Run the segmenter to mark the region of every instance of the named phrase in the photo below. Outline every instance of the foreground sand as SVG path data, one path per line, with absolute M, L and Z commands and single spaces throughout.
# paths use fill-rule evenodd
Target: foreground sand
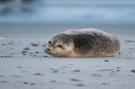
M 117 57 L 109 58 L 60 58 L 56 58 L 49 56 L 46 54 L 44 54 L 43 50 L 45 46 L 45 41 L 41 39 L 40 40 L 36 38 L 5 38 L 1 37 L 0 40 L 0 89 L 135 89 L 135 42 L 134 37 L 130 36 L 119 36 L 121 41 L 121 55 Z

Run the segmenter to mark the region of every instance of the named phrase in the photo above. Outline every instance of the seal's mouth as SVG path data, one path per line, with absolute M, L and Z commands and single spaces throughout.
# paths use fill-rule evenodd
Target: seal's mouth
M 48 48 L 45 48 L 44 52 L 48 54 L 50 54 L 51 53 L 49 49 L 48 51 Z
M 52 50 L 48 48 L 45 48 L 44 52 L 50 55 L 56 55 L 50 51 Z

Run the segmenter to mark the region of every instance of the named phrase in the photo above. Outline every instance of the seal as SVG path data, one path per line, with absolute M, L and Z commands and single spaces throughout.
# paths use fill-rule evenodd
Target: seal
M 83 58 L 100 57 L 113 57 L 119 55 L 120 51 L 120 42 L 118 38 L 112 34 L 110 34 L 100 30 L 92 28 L 87 28 L 83 29 L 78 29 L 68 30 L 64 32 L 53 35 L 50 39 L 47 44 L 47 47 L 45 48 L 45 52 L 51 55 L 58 57 L 79 57 Z

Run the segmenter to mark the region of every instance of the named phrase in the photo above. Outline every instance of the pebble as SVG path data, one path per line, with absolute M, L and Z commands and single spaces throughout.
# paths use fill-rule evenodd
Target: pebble
M 34 75 L 41 76 L 43 75 L 40 73 L 34 73 Z
M 58 82 L 56 80 L 51 80 L 50 82 L 54 83 Z
M 30 83 L 30 85 L 36 85 L 36 83 Z
M 81 80 L 75 79 L 71 79 L 71 81 L 76 81 L 76 82 Z
M 39 46 L 39 45 L 35 43 L 31 43 L 32 46 Z
M 24 48 L 24 50 L 31 50 L 29 49 L 31 48 L 28 47 Z
M 76 86 L 84 87 L 86 85 L 82 84 L 77 84 Z
M 23 82 L 23 84 L 28 84 L 28 82 Z
M 72 72 L 81 72 L 79 71 L 81 70 L 77 69 Z
M 132 69 L 131 72 L 134 73 L 135 73 L 135 69 Z
M 109 62 L 109 60 L 104 60 L 104 62 Z

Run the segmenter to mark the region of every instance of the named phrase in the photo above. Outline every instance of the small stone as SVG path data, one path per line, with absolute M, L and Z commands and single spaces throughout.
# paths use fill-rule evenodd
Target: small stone
M 2 58 L 8 58 L 8 56 L 0 56 Z
M 28 84 L 28 82 L 23 82 L 23 84 Z
M 22 54 L 25 55 L 27 55 L 25 54 L 29 52 L 26 51 L 22 51 Z
M 135 73 L 135 69 L 132 69 L 131 72 L 134 73 Z
M 117 67 L 117 69 L 120 69 L 120 67 Z
M 32 46 L 39 46 L 39 45 L 35 43 L 31 43 Z
M 43 57 L 47 57 L 49 56 L 45 56 Z
M 76 81 L 76 82 L 81 80 L 75 79 L 71 79 L 71 81 Z
M 121 70 L 117 69 L 116 72 L 119 72 Z
M 4 46 L 7 44 L 2 44 Z
M 52 70 L 54 70 L 54 68 L 49 68 Z
M 84 87 L 86 85 L 82 84 L 77 84 L 76 86 Z
M 26 71 L 21 71 L 24 72 L 28 72 Z
M 109 62 L 109 60 L 104 60 L 104 62 Z
M 79 71 L 81 70 L 77 69 L 72 72 L 81 72 Z
M 3 81 L 5 80 L 1 81 L 1 83 L 7 83 L 7 81 Z
M 16 67 L 19 68 L 23 68 L 20 66 Z
M 40 73 L 34 73 L 34 75 L 41 76 L 43 75 Z
M 53 70 L 52 73 L 57 73 L 59 71 L 57 70 Z
M 92 76 L 97 77 L 102 77 L 102 75 L 98 74 L 92 74 Z
M 24 48 L 24 50 L 31 50 L 29 49 L 31 48 L 28 47 Z
M 36 51 L 35 53 L 37 54 L 41 52 Z
M 50 82 L 54 83 L 58 82 L 56 80 L 51 80 Z
M 109 85 L 105 82 L 103 82 L 102 85 Z
M 32 56 L 36 56 L 38 55 L 34 55 Z
M 30 83 L 30 85 L 36 85 L 36 83 Z

